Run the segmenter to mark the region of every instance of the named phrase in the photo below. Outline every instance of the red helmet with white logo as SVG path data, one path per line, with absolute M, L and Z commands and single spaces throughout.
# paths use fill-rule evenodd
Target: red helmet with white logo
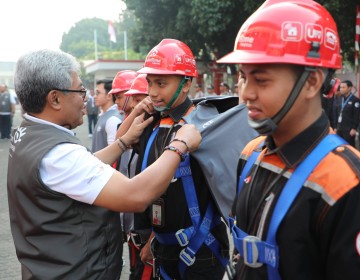
M 337 69 L 342 67 L 342 59 L 340 53 L 340 46 L 338 33 L 336 25 L 332 17 L 325 8 L 316 2 L 311 0 L 267 0 L 260 8 L 247 19 L 240 29 L 235 42 L 234 51 L 225 56 L 217 61 L 219 63 L 238 63 L 242 64 L 265 63 L 285 63 L 327 68 Z
M 116 94 L 120 92 L 129 90 L 134 79 L 136 78 L 137 74 L 135 71 L 131 70 L 124 70 L 118 72 L 115 77 L 112 84 L 112 90 L 108 93 L 111 94 Z
M 141 94 L 148 95 L 148 83 L 146 79 L 146 74 L 139 74 L 134 80 L 130 88 L 124 95 L 127 96 L 136 95 Z
M 148 54 L 145 61 L 144 67 L 138 71 L 138 73 L 149 74 L 172 75 L 179 75 L 193 77 L 197 77 L 198 75 L 196 68 L 196 63 L 192 52 L 188 46 L 184 43 L 180 41 L 173 39 L 163 39 L 160 43 L 151 50 Z

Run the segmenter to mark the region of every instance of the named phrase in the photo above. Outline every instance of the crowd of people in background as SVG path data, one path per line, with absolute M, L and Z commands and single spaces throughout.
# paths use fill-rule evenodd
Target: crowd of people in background
M 358 279 L 360 274 L 360 157 L 359 146 L 360 100 L 351 81 L 335 79 L 335 71 L 342 67 L 339 38 L 334 20 L 323 6 L 311 0 L 267 0 L 241 27 L 235 41 L 234 50 L 217 61 L 221 64 L 236 64 L 239 71 L 238 79 L 231 87 L 227 80 L 221 81 L 217 93 L 212 83 L 200 84 L 194 54 L 188 45 L 176 39 L 163 39 L 149 51 L 143 67 L 137 71 L 121 70 L 111 79 L 97 80 L 95 90 L 86 89 L 80 77 L 80 65 L 73 56 L 62 51 L 40 50 L 27 53 L 18 60 L 14 78 L 15 90 L 24 112 L 22 123 L 9 134 L 16 101 L 8 92 L 5 85 L 0 85 L 0 126 L 2 139 L 10 139 L 7 185 L 11 229 L 23 279 L 119 279 L 123 268 L 123 245 L 129 245 L 130 280 L 171 279 L 221 280 L 226 273 L 229 279 L 314 280 Z M 72 130 L 82 124 L 84 114 L 88 115 L 88 133 L 92 141 L 91 150 L 84 146 Z M 325 30 L 324 38 L 305 37 L 314 30 Z M 229 230 L 235 249 L 230 251 Z M 218 178 L 226 185 L 220 188 Z

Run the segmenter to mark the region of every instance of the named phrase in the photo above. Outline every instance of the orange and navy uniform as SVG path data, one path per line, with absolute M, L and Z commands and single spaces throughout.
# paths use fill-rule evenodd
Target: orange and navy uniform
M 349 145 L 337 148 L 323 158 L 304 183 L 300 192 L 289 209 L 277 231 L 276 239 L 279 247 L 279 271 L 283 280 L 318 279 L 334 280 L 339 279 L 359 279 L 360 269 L 360 189 L 359 181 L 360 175 L 360 153 Z M 252 152 L 263 142 L 262 150 L 255 163 L 244 180 L 244 186 L 234 202 L 232 212 L 236 217 L 237 226 L 249 234 L 265 240 L 274 208 L 281 192 L 294 170 L 326 135 L 333 132 L 324 113 L 321 117 L 303 132 L 281 147 L 276 147 L 271 137 L 259 137 L 248 144 L 244 149 L 240 157 L 238 168 L 238 176 Z M 245 266 L 241 257 L 236 267 L 237 279 L 268 279 L 266 265 L 256 269 Z

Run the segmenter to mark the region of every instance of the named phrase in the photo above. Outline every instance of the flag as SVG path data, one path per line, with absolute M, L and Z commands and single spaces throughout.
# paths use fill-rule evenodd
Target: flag
M 116 43 L 116 36 L 114 28 L 112 21 L 109 21 L 108 29 L 108 33 L 110 37 L 110 41 Z
M 355 65 L 357 68 L 358 64 L 358 56 L 359 52 L 360 36 L 360 5 L 357 5 L 356 14 L 356 25 L 355 30 L 356 28 L 355 37 Z

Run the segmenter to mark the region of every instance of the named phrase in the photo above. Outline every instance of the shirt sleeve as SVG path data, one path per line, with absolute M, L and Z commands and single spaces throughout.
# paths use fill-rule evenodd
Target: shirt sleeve
M 85 203 L 92 204 L 115 171 L 112 167 L 102 162 L 85 149 L 87 148 L 80 145 L 67 143 L 58 145 L 51 150 L 42 160 L 40 166 L 40 176 L 46 186 L 47 186 L 54 191 L 62 193 L 75 200 Z
M 360 202 L 360 185 L 357 185 L 329 209 L 325 219 L 323 216 L 324 223 L 320 228 L 322 229 L 320 233 L 321 239 L 321 244 L 320 248 L 324 248 L 324 256 L 326 256 L 327 265 L 326 269 L 327 279 L 331 280 L 342 279 L 359 279 L 360 271 Z
M 117 130 L 118 126 L 121 122 L 122 121 L 118 118 L 114 116 L 113 116 L 109 118 L 106 123 L 105 128 L 107 135 L 107 143 L 108 145 L 112 144 L 115 140 Z

